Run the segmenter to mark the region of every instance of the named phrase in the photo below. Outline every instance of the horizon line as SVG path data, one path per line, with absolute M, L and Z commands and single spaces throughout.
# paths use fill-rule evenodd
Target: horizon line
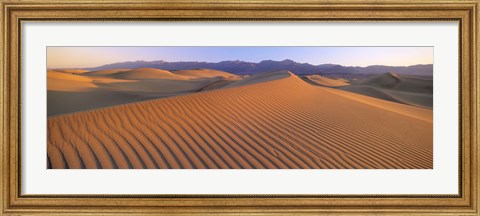
M 154 60 L 150 61 L 142 60 L 138 60 L 124 61 L 105 64 L 96 66 L 78 67 L 59 67 L 51 68 L 47 67 L 47 69 L 78 69 L 95 68 L 103 66 L 116 64 L 121 63 L 145 62 L 157 62 L 159 61 L 169 63 L 191 62 L 202 63 L 210 63 L 214 64 L 218 63 L 231 61 L 232 62 L 239 61 L 237 62 L 253 63 L 257 64 L 264 61 L 270 61 L 277 62 L 290 61 L 301 64 L 307 64 L 315 66 L 328 65 L 336 65 L 346 67 L 357 67 L 364 68 L 374 66 L 379 66 L 400 67 L 407 67 L 419 65 L 433 65 L 433 63 L 429 63 L 423 64 L 422 63 L 409 65 L 390 65 L 376 64 L 364 66 L 344 65 L 336 63 L 330 63 L 314 64 L 306 62 L 299 62 L 286 58 L 288 59 L 280 60 L 275 60 L 267 59 L 256 62 L 250 61 L 238 60 L 240 59 L 232 60 L 224 60 L 215 62 L 199 61 L 174 61 Z

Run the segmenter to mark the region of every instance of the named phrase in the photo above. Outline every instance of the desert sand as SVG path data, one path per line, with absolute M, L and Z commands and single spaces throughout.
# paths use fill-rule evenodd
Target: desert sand
M 349 86 L 342 86 L 341 89 L 347 91 L 353 92 L 385 100 L 431 109 L 433 106 L 433 82 L 431 79 L 427 79 L 410 77 L 401 77 L 394 73 L 388 73 L 384 74 L 378 75 L 369 79 L 356 82 Z
M 333 79 L 325 77 L 318 75 L 308 75 L 310 76 L 306 76 L 306 77 L 311 83 L 322 86 L 333 87 L 337 87 L 346 86 L 350 85 L 348 81 L 349 80 L 341 79 Z
M 137 68 L 139 69 L 134 69 L 126 71 L 122 71 L 115 73 L 109 75 L 113 77 L 120 79 L 140 80 L 147 79 L 149 80 L 154 79 L 168 79 L 181 80 L 186 79 L 185 77 L 175 74 L 169 71 L 165 70 L 150 68 Z
M 56 71 L 65 73 L 76 74 L 83 74 L 89 72 L 89 70 L 73 69 L 58 69 L 60 70 L 56 70 Z
M 258 74 L 243 78 L 228 75 L 200 76 L 198 71 L 174 72 L 142 69 L 142 73 L 131 73 L 127 70 L 106 73 L 98 77 L 107 81 L 102 82 L 92 76 L 68 74 L 74 76 L 81 76 L 77 85 L 64 85 L 48 80 L 49 94 L 82 94 L 86 103 L 117 100 L 119 105 L 100 108 L 84 108 L 79 112 L 52 116 L 48 118 L 48 168 L 109 168 L 216 169 L 232 168 L 259 169 L 287 168 L 292 169 L 378 169 L 394 168 L 399 169 L 431 169 L 433 165 L 433 111 L 429 109 L 367 96 L 334 88 L 310 84 L 288 71 L 282 71 Z M 191 93 L 162 98 L 138 99 L 146 101 L 136 102 L 131 95 L 153 94 L 174 92 L 180 89 Z M 399 91 L 410 83 L 390 87 L 379 80 L 357 84 L 383 90 Z M 68 81 L 72 78 L 49 72 L 49 76 Z M 167 79 L 173 82 L 167 88 L 166 83 L 155 83 Z M 212 91 L 202 91 L 212 85 L 218 85 Z M 59 107 L 66 101 L 55 101 Z M 109 79 L 120 79 L 116 83 Z M 167 77 L 158 80 L 154 77 Z M 78 99 L 76 95 L 69 96 Z
M 135 102 L 157 98 L 170 97 L 190 93 L 221 88 L 241 78 L 226 72 L 207 69 L 171 72 L 164 70 L 149 68 L 139 68 L 137 69 L 117 69 L 94 71 L 84 71 L 81 73 L 72 73 L 69 71 L 81 71 L 79 70 L 48 70 L 47 92 L 47 115 L 51 116 L 94 109 L 128 103 Z
M 121 72 L 128 71 L 132 69 L 106 69 L 108 70 L 103 70 L 91 71 L 87 73 L 86 73 L 82 75 L 89 76 L 106 76 L 114 74 Z
M 194 78 L 203 78 L 216 77 L 231 78 L 235 78 L 239 76 L 226 72 L 217 70 L 209 69 L 198 69 L 196 70 L 179 70 L 172 72 L 175 74 L 180 75 L 185 77 Z

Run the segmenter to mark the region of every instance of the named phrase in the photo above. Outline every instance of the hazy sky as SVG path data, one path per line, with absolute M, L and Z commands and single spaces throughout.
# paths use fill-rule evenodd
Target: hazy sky
M 263 60 L 281 60 L 290 59 L 300 63 L 309 63 L 315 65 L 330 63 L 348 66 L 387 65 L 392 66 L 405 66 L 419 64 L 433 64 L 433 47 L 47 47 L 47 68 L 71 68 L 94 67 L 118 62 L 142 60 L 146 61 L 161 60 L 172 62 L 179 61 L 193 61 L 216 62 L 228 60 L 240 60 L 250 62 L 259 62 Z

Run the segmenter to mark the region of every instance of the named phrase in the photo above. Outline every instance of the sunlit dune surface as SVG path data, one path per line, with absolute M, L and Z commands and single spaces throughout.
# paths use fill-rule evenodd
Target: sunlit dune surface
M 198 69 L 196 70 L 179 70 L 172 72 L 175 74 L 188 77 L 195 78 L 215 77 L 221 77 L 228 78 L 232 77 L 237 77 L 239 76 L 226 72 L 217 70 L 209 69 Z
M 322 86 L 331 87 L 335 87 L 346 86 L 350 85 L 347 80 L 343 79 L 334 79 L 328 78 L 318 75 L 311 75 L 306 78 L 308 79 L 315 84 Z
M 90 91 L 96 88 L 97 86 L 93 84 L 93 80 L 89 78 L 74 74 L 65 73 L 52 70 L 47 70 L 47 77 L 48 80 L 47 85 L 47 89 L 49 90 L 68 91 L 66 92 L 75 91 Z
M 336 89 L 312 85 L 287 71 L 281 71 L 254 75 L 231 83 L 224 88 L 167 98 L 157 99 L 58 116 L 48 118 L 48 166 L 52 168 L 114 168 L 209 169 L 238 168 L 253 169 L 270 168 L 301 169 L 313 168 L 326 169 L 371 169 L 375 168 L 420 169 L 433 169 L 432 110 L 386 101 Z
M 103 70 L 91 71 L 87 73 L 83 74 L 86 76 L 106 76 L 114 74 L 121 72 L 128 71 L 132 69 L 106 69 L 108 70 Z
M 75 69 L 54 69 L 55 71 L 67 73 L 74 74 L 83 74 L 89 72 L 89 70 Z
M 427 79 L 407 77 L 401 77 L 393 73 L 385 73 L 366 80 L 357 81 L 353 85 L 341 87 L 340 89 L 361 94 L 394 102 L 431 109 L 433 106 L 433 81 Z
M 169 97 L 190 93 L 222 88 L 242 78 L 232 75 L 226 72 L 202 69 L 198 71 L 192 70 L 188 72 L 197 76 L 190 76 L 174 74 L 168 71 L 150 68 L 141 68 L 139 69 L 117 69 L 87 72 L 83 74 L 73 74 L 49 70 L 47 83 L 48 87 L 47 100 L 47 108 L 48 116 L 70 113 L 134 102 L 156 98 Z
M 124 71 L 112 74 L 113 77 L 121 79 L 131 79 L 135 80 L 148 79 L 186 79 L 185 77 L 178 75 L 172 73 L 172 72 L 165 70 L 150 68 L 137 68 L 139 69 L 134 69 L 126 71 Z

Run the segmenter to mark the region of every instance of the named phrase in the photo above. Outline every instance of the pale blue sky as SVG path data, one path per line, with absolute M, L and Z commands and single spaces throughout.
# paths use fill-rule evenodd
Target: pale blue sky
M 94 67 L 106 64 L 128 61 L 144 60 L 145 61 L 162 60 L 171 62 L 182 61 L 193 61 L 216 62 L 228 60 L 240 60 L 250 62 L 259 62 L 263 60 L 273 60 L 280 61 L 285 59 L 289 59 L 301 63 L 307 63 L 315 65 L 331 63 L 347 66 L 363 66 L 376 65 L 405 66 L 419 64 L 433 64 L 433 47 L 47 47 L 47 68 L 71 68 Z

